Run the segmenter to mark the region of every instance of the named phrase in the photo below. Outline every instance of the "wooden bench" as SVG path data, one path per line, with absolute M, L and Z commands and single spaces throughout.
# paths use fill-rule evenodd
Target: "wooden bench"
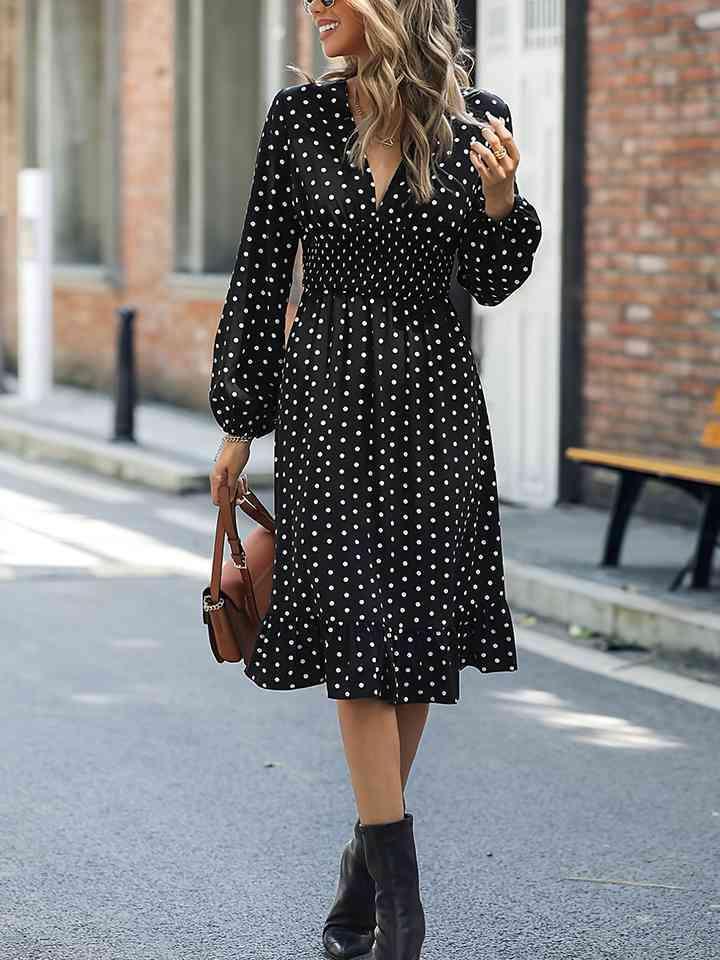
M 681 584 L 686 574 L 691 572 L 691 586 L 697 588 L 708 588 L 710 584 L 714 550 L 718 545 L 720 530 L 720 466 L 604 450 L 570 447 L 565 450 L 566 458 L 588 465 L 614 470 L 620 474 L 606 532 L 601 566 L 618 566 L 627 526 L 644 484 L 647 479 L 659 480 L 686 491 L 701 504 L 700 522 L 694 553 L 671 582 L 670 589 L 674 590 Z M 700 441 L 702 446 L 709 449 L 720 449 L 720 419 L 713 419 L 706 425 Z M 720 388 L 715 394 L 712 412 L 720 418 Z

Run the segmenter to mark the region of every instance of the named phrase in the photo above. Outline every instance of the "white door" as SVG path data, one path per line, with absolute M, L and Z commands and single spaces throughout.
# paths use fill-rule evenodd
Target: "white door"
M 522 156 L 516 178 L 521 193 L 536 207 L 544 229 L 531 277 L 501 305 L 490 308 L 474 304 L 473 331 L 474 345 L 481 358 L 481 376 L 488 406 L 498 475 L 498 487 L 502 500 L 534 506 L 550 506 L 558 501 L 560 392 L 560 239 L 562 187 L 562 99 L 564 23 L 564 0 L 478 0 L 478 39 L 476 85 L 498 94 L 510 107 L 514 135 Z

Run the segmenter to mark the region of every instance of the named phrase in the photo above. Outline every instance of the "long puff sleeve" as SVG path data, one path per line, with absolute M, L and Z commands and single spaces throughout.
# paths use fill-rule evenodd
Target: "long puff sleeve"
M 461 233 L 457 255 L 458 261 L 457 280 L 481 305 L 492 306 L 499 304 L 524 283 L 531 273 L 534 255 L 540 242 L 542 231 L 540 220 L 535 207 L 521 195 L 516 179 L 514 183 L 515 197 L 513 207 L 505 217 L 498 219 L 490 217 L 485 211 L 485 199 L 480 176 L 473 166 L 472 175 L 475 179 L 472 190 L 472 206 Z M 503 107 L 492 107 L 494 115 L 504 117 L 507 129 L 512 133 L 512 122 L 509 107 L 497 98 L 492 98 Z M 471 112 L 485 120 L 484 111 L 487 105 L 487 94 L 479 94 Z
M 268 110 L 260 136 L 252 185 L 234 269 L 215 337 L 208 399 L 214 418 L 226 433 L 249 438 L 267 434 L 276 427 L 278 394 L 284 358 L 285 318 L 300 232 L 293 202 L 292 148 L 289 142 L 282 89 L 275 96 Z

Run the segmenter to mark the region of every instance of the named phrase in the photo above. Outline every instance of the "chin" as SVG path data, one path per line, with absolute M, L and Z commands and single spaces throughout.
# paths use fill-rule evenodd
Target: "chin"
M 354 55 L 353 51 L 345 46 L 341 43 L 336 43 L 328 42 L 322 46 L 324 53 L 327 58 L 348 57 Z
M 364 44 L 364 32 L 355 25 L 345 23 L 335 33 L 331 33 L 321 44 L 325 56 L 329 58 L 358 56 Z

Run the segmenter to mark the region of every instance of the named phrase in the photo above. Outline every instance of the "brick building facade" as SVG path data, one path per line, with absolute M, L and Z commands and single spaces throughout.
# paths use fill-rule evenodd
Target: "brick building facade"
M 103 137 L 114 136 L 116 155 L 112 188 L 105 188 L 100 202 L 112 215 L 111 238 L 98 264 L 60 262 L 53 273 L 56 380 L 108 389 L 112 384 L 115 355 L 116 308 L 127 304 L 137 308 L 136 353 L 141 395 L 207 409 L 207 387 L 213 336 L 229 280 L 246 199 L 247 164 L 252 162 L 264 105 L 262 88 L 255 69 L 257 119 L 232 133 L 243 145 L 246 168 L 236 173 L 236 193 L 220 201 L 233 206 L 234 241 L 225 245 L 225 260 L 217 270 L 179 270 L 177 163 L 175 134 L 178 115 L 175 51 L 178 34 L 177 11 L 183 7 L 174 0 L 106 0 L 96 4 L 104 19 L 100 30 L 115 50 L 104 49 L 105 70 L 113 89 L 97 95 L 106 117 L 116 110 L 117 128 L 111 133 L 103 126 Z M 15 282 L 16 180 L 19 165 L 34 165 L 27 142 L 23 147 L 21 132 L 29 127 L 22 114 L 30 111 L 24 34 L 34 32 L 27 20 L 32 6 L 19 0 L 0 0 L 0 53 L 3 69 L 0 96 L 0 212 L 5 250 L 1 307 L 7 369 L 15 367 L 17 350 L 17 315 Z M 278 54 L 283 61 L 313 65 L 312 54 L 292 32 Z M 92 0 L 72 0 L 81 15 Z M 285 71 L 275 84 L 298 82 Z M 229 126 L 232 117 L 226 110 L 221 121 Z M 35 0 L 38 9 L 54 0 Z M 289 10 L 297 5 L 280 0 Z
M 702 0 L 647 3 L 588 0 L 584 176 L 587 202 L 583 211 L 566 210 L 565 217 L 582 217 L 585 250 L 582 301 L 581 444 L 717 462 L 718 454 L 701 446 L 700 438 L 720 376 L 720 164 L 720 29 L 702 30 L 695 18 L 708 7 Z M 123 9 L 115 62 L 118 154 L 114 228 L 116 244 L 108 269 L 59 269 L 54 281 L 57 379 L 108 387 L 113 379 L 115 308 L 128 303 L 138 307 L 137 350 L 142 392 L 205 409 L 212 339 L 227 286 L 230 265 L 194 274 L 178 268 L 176 125 L 178 121 L 177 14 L 184 4 L 169 0 L 104 0 L 104 9 Z M 29 1 L 0 0 L 0 316 L 9 368 L 16 351 L 15 188 L 17 169 L 22 162 L 27 97 L 22 66 Z M 321 64 L 298 19 L 278 55 L 280 63 Z M 583 497 L 590 502 L 606 502 L 608 490 L 586 473 Z M 291 21 L 302 5 L 284 0 L 267 0 Z M 298 81 L 287 73 L 268 80 L 265 88 Z M 253 128 L 245 140 L 257 139 Z
M 588 203 L 585 213 L 586 246 L 585 309 L 585 443 L 591 446 L 615 446 L 673 456 L 698 456 L 698 442 L 715 391 L 720 384 L 720 30 L 703 32 L 693 21 L 708 5 L 700 0 L 673 3 L 591 3 L 589 26 L 589 86 L 586 160 Z
M 718 452 L 701 447 L 700 440 L 720 378 L 720 29 L 701 30 L 695 18 L 709 7 L 703 0 L 643 3 L 594 1 L 588 8 L 588 85 L 585 162 L 586 179 L 584 304 L 583 445 L 637 452 L 719 463 Z M 666 493 L 668 509 L 682 508 L 683 497 Z

